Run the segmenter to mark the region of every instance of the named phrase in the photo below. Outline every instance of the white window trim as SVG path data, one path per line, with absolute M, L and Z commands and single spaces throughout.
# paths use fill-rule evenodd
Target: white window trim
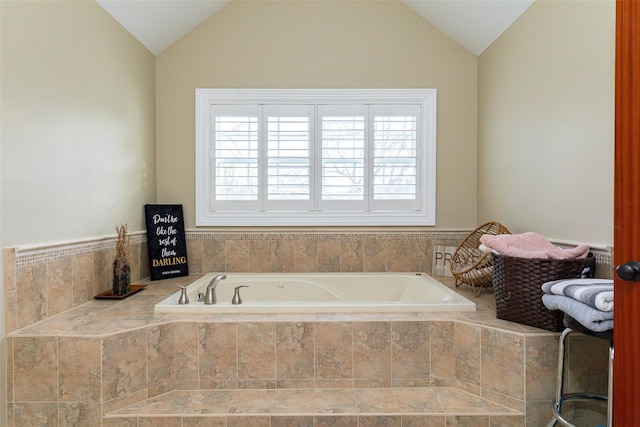
M 196 186 L 196 226 L 413 226 L 418 225 L 435 226 L 436 175 L 436 117 L 437 95 L 436 89 L 195 89 L 195 124 L 196 154 L 195 158 Z M 211 105 L 220 104 L 253 104 L 276 103 L 281 105 L 306 103 L 315 104 L 320 102 L 334 104 L 375 103 L 420 104 L 422 111 L 422 120 L 420 128 L 423 149 L 419 160 L 425 182 L 421 183 L 420 194 L 422 202 L 420 209 L 412 212 L 401 211 L 353 212 L 215 212 L 210 209 L 209 149 L 211 134 Z

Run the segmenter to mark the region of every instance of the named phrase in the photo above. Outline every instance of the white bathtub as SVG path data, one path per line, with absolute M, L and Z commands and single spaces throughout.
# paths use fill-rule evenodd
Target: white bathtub
M 187 293 L 190 300 L 189 304 L 178 304 L 180 290 L 154 306 L 155 312 L 162 313 L 310 313 L 359 312 L 432 312 L 455 311 L 476 311 L 475 303 L 465 298 L 427 274 L 421 273 L 209 273 L 187 286 Z M 207 285 L 217 274 L 226 274 L 226 279 L 220 281 L 216 288 L 217 304 L 209 305 L 204 304 L 200 295 L 205 293 Z M 235 286 L 249 285 L 239 290 L 243 303 L 238 305 L 231 304 Z

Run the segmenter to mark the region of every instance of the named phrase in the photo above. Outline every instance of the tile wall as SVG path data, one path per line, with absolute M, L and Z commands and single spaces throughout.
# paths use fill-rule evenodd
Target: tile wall
M 91 301 L 93 297 L 112 288 L 113 263 L 115 256 L 115 238 L 100 239 L 84 242 L 25 249 L 14 248 L 4 248 L 5 294 L 5 317 L 7 334 Z M 131 251 L 132 255 L 131 276 L 132 283 L 149 276 L 146 237 L 140 233 L 131 236 Z
M 190 272 L 195 273 L 218 271 L 247 272 L 394 272 L 416 271 L 431 272 L 433 247 L 437 245 L 457 246 L 467 233 L 461 232 L 421 232 L 417 233 L 284 233 L 226 234 L 190 233 L 187 242 Z
M 64 425 L 90 425 L 100 419 L 101 410 L 107 412 L 171 390 L 234 388 L 246 389 L 387 387 L 420 386 L 459 386 L 456 376 L 459 360 L 465 360 L 463 367 L 486 373 L 484 379 L 479 375 L 466 384 L 470 391 L 479 392 L 481 382 L 493 400 L 523 411 L 525 390 L 523 381 L 503 382 L 504 364 L 509 364 L 509 374 L 523 378 L 525 338 L 505 339 L 498 345 L 499 357 L 477 357 L 477 348 L 468 354 L 449 345 L 452 340 L 464 341 L 467 331 L 458 329 L 453 322 L 345 322 L 304 322 L 178 323 L 153 326 L 102 337 L 75 337 L 13 336 L 8 344 L 14 357 L 10 412 L 20 421 L 59 413 Z M 362 337 L 373 332 L 375 336 L 366 341 Z M 434 360 L 449 360 L 451 363 L 433 363 Z M 479 329 L 472 331 L 480 336 L 486 331 Z
M 527 427 L 546 424 L 555 376 L 557 335 L 512 333 L 467 321 L 380 321 L 352 322 L 336 320 L 325 322 L 179 322 L 135 328 L 125 332 L 91 336 L 13 336 L 7 339 L 10 413 L 18 419 L 59 415 L 60 425 L 85 425 L 107 411 L 175 389 L 337 387 L 390 387 L 453 385 L 527 413 Z M 431 271 L 433 246 L 456 246 L 467 233 L 253 233 L 224 234 L 193 232 L 187 234 L 190 274 L 217 271 L 237 272 L 392 271 Z M 81 305 L 111 287 L 111 271 L 116 239 L 30 250 L 4 249 L 7 334 Z M 133 263 L 132 276 L 134 282 L 149 275 L 145 236 L 137 234 L 132 240 Z M 578 363 L 569 381 L 580 386 L 594 377 Z M 592 350 L 590 341 L 570 352 L 579 355 Z M 237 343 L 232 349 L 224 346 L 229 342 Z
M 191 274 L 219 271 L 230 272 L 393 272 L 413 271 L 431 272 L 433 247 L 437 245 L 456 246 L 466 236 L 465 232 L 367 233 L 224 233 L 187 232 L 188 269 Z M 115 238 L 30 249 L 8 248 L 4 249 L 6 318 L 7 334 L 90 301 L 95 295 L 111 289 L 113 260 L 115 255 Z M 132 283 L 149 276 L 149 264 L 145 234 L 132 234 Z
M 99 425 L 100 415 L 172 390 L 232 389 L 341 388 L 411 387 L 416 386 L 454 386 L 525 413 L 527 427 L 542 426 L 549 420 L 550 402 L 553 397 L 558 338 L 553 334 L 525 334 L 457 321 L 349 321 L 336 319 L 324 321 L 266 321 L 179 322 L 159 324 L 102 336 L 31 336 L 15 335 L 9 338 L 9 412 L 20 425 L 39 425 L 37 420 L 59 416 L 60 425 Z M 606 378 L 588 371 L 590 365 L 574 370 L 569 379 L 571 389 L 579 389 L 588 382 L 591 390 L 606 390 Z M 572 342 L 572 353 L 606 354 L 594 349 L 593 339 Z M 48 425 L 57 425 L 53 419 Z

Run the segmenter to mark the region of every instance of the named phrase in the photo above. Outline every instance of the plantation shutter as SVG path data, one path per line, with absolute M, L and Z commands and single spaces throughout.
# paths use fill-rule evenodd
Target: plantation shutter
M 213 166 L 211 170 L 212 210 L 227 210 L 250 211 L 259 209 L 259 146 L 260 112 L 259 106 L 234 105 L 214 105 L 211 109 L 212 118 L 211 141 L 211 161 Z
M 435 180 L 436 90 L 275 90 L 197 89 L 196 96 L 196 224 L 209 226 L 226 225 L 308 226 L 319 225 L 435 225 Z
M 420 184 L 418 178 L 420 174 L 419 147 L 418 142 L 420 115 L 420 107 L 416 105 L 406 105 L 388 106 L 376 105 L 371 107 L 371 112 L 373 125 L 372 138 L 372 155 L 371 170 L 372 184 L 371 189 L 372 193 L 371 208 L 375 210 L 416 210 L 420 208 L 419 198 Z
M 320 199 L 318 203 L 320 210 L 366 210 L 367 196 L 365 183 L 365 172 L 367 167 L 366 144 L 368 133 L 366 127 L 368 106 L 360 105 L 322 105 L 317 108 L 321 128 L 319 148 L 320 169 L 321 174 Z
M 266 136 L 266 195 L 264 205 L 265 210 L 313 210 L 312 187 L 312 163 L 313 105 L 296 105 L 288 106 L 264 105 L 264 116 L 267 129 Z

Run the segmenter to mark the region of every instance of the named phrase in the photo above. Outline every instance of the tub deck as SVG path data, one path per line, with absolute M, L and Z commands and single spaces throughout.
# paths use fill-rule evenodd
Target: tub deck
M 409 313 L 189 314 L 154 313 L 154 305 L 199 275 L 156 282 L 142 281 L 148 288 L 124 300 L 96 300 L 9 334 L 7 343 L 9 356 L 10 426 L 31 426 L 22 414 L 37 413 L 39 419 L 64 420 L 65 425 L 120 426 L 217 427 L 270 427 L 309 426 L 390 427 L 464 425 L 470 427 L 506 426 L 523 427 L 544 425 L 548 421 L 554 389 L 557 334 L 495 318 L 494 298 L 490 290 L 474 299 L 468 286 L 457 289 L 477 304 L 476 312 Z M 453 280 L 438 278 L 454 290 Z

